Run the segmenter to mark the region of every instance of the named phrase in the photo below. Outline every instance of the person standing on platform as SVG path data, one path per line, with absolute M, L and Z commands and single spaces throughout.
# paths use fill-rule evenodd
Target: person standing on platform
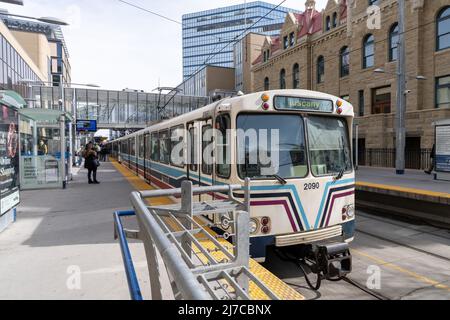
M 98 184 L 101 182 L 97 181 L 97 169 L 99 165 L 98 156 L 96 151 L 94 150 L 92 141 L 91 143 L 90 141 L 86 146 L 86 147 L 83 153 L 83 158 L 84 156 L 85 162 L 84 166 L 88 171 L 88 183 L 91 184 Z
M 435 145 L 434 143 L 430 154 L 430 164 L 428 169 L 424 171 L 427 174 L 432 174 L 430 173 L 434 170 L 435 162 Z

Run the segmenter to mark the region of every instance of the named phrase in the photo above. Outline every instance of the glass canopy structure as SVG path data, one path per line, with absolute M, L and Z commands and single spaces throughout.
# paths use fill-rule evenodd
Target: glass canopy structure
M 143 128 L 161 119 L 171 118 L 201 107 L 206 105 L 210 102 L 208 97 L 199 97 L 182 95 L 150 93 L 130 91 L 120 91 L 89 89 L 64 88 L 64 106 L 61 105 L 61 89 L 58 87 L 45 87 L 37 86 L 32 88 L 32 97 L 30 97 L 30 106 L 37 108 L 54 109 L 63 110 L 77 116 L 76 119 L 85 120 L 97 120 L 97 125 L 99 129 Z M 162 112 L 158 112 L 158 109 L 166 106 Z

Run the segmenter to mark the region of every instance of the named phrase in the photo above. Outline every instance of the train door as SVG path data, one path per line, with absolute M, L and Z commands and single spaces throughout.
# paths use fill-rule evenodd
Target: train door
M 200 186 L 200 168 L 199 164 L 200 154 L 200 137 L 199 132 L 200 124 L 199 122 L 187 123 L 188 139 L 187 148 L 188 156 L 186 170 L 187 179 L 192 181 L 193 185 Z
M 145 168 L 144 164 L 145 160 L 144 161 L 145 156 L 145 152 L 144 135 L 142 134 L 137 137 L 137 148 L 136 155 L 137 165 L 138 171 L 137 169 L 138 175 L 142 176 L 143 178 L 145 175 Z
M 213 141 L 213 123 L 212 118 L 200 121 L 200 130 L 201 138 L 200 149 L 200 181 L 201 185 L 213 185 L 214 152 Z M 212 196 L 204 193 L 201 197 L 201 201 L 211 200 Z
M 145 133 L 144 138 L 144 158 L 143 162 L 144 168 L 144 178 L 147 182 L 151 182 L 150 175 L 150 169 L 149 171 L 150 163 L 150 149 L 151 151 L 150 145 L 151 141 L 150 140 L 150 135 L 149 133 Z
M 131 169 L 132 167 L 131 162 L 132 164 L 132 139 L 127 139 L 127 147 L 128 151 L 127 156 L 128 154 L 128 168 Z

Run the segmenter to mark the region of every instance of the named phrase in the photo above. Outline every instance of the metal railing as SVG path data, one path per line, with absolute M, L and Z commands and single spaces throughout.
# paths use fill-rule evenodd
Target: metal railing
M 395 168 L 396 151 L 395 149 L 383 148 L 370 148 L 372 149 L 359 150 L 358 155 L 358 165 L 365 166 L 384 167 L 391 168 Z M 419 149 L 415 150 L 405 150 L 405 165 L 407 169 L 426 169 L 430 166 L 431 162 L 431 149 Z
M 251 299 L 249 287 L 260 290 L 270 299 L 280 299 L 249 270 L 249 216 L 250 182 L 248 178 L 244 187 L 237 185 L 228 185 L 201 187 L 193 187 L 191 181 L 183 181 L 181 188 L 173 189 L 133 192 L 130 197 L 134 211 L 115 212 L 115 236 L 119 238 L 131 297 L 139 301 L 142 297 L 126 239 L 133 238 L 142 240 L 145 249 L 149 274 L 152 299 L 158 300 L 163 298 L 163 288 L 162 273 L 158 266 L 158 253 L 166 269 L 172 290 L 174 299 L 204 300 L 209 299 Z M 158 206 L 148 205 L 146 201 L 159 197 L 181 197 L 181 203 Z M 119 217 L 135 214 L 139 225 L 139 231 L 124 229 Z M 194 202 L 194 196 L 204 194 L 218 194 L 228 194 L 224 200 L 217 200 Z M 244 202 L 239 201 L 233 195 L 233 191 L 244 191 Z M 220 225 L 224 232 L 220 234 L 211 231 Z

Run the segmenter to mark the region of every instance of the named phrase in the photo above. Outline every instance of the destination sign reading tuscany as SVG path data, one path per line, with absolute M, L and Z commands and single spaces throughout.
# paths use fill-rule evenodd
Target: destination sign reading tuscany
M 307 98 L 298 97 L 276 96 L 274 99 L 274 107 L 279 110 L 303 110 L 308 111 L 329 112 L 333 112 L 333 102 L 330 100 L 326 100 Z

